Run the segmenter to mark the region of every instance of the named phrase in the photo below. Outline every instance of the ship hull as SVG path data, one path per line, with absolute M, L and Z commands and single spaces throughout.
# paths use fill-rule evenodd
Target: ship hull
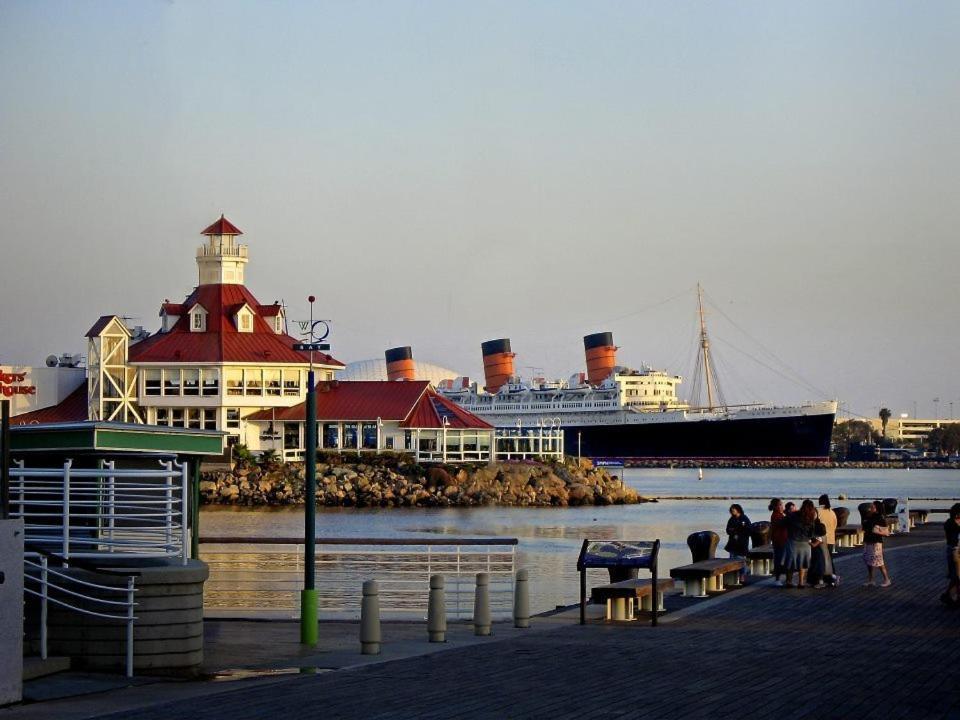
M 690 422 L 674 422 L 635 424 L 619 424 L 569 426 L 564 429 L 565 453 L 584 457 L 621 460 L 662 458 L 705 459 L 826 459 L 829 454 L 834 414 L 816 414 L 776 417 Z

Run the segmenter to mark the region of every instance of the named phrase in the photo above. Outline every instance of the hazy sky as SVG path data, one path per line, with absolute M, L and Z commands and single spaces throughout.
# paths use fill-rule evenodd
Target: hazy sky
M 319 296 L 318 315 L 334 319 L 334 355 L 345 361 L 381 356 L 386 347 L 410 343 L 416 357 L 479 376 L 481 340 L 511 337 L 519 368 L 563 377 L 583 367 L 582 334 L 611 329 L 624 364 L 646 363 L 689 375 L 698 280 L 716 305 L 708 317 L 728 401 L 817 399 L 815 388 L 872 417 L 880 404 L 901 412 L 960 411 L 960 333 L 956 321 L 960 267 L 960 2 L 651 3 L 570 2 L 56 2 L 4 0 L 0 5 L 0 235 L 1 361 L 40 364 L 49 352 L 86 352 L 83 334 L 100 314 L 121 313 L 155 331 L 162 299 L 181 300 L 196 282 L 195 252 L 201 230 L 223 212 L 242 229 L 250 249 L 247 284 L 263 303 L 284 298 L 293 318 L 305 316 L 307 294 Z M 813 388 L 787 381 L 792 370 Z

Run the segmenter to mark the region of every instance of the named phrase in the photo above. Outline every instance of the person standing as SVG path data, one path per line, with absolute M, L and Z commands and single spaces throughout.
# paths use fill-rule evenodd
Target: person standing
M 739 559 L 744 561 L 740 573 L 740 581 L 744 583 L 746 576 L 746 555 L 749 550 L 750 532 L 751 521 L 744 513 L 741 504 L 732 504 L 729 509 L 730 516 L 726 528 L 728 539 L 724 549 L 727 550 L 731 559 Z
M 878 586 L 886 589 L 892 584 L 883 558 L 883 538 L 890 535 L 887 525 L 881 502 L 877 500 L 868 507 L 862 524 L 864 531 L 864 544 L 863 557 L 867 570 L 867 580 L 863 586 L 874 586 L 874 570 L 878 568 L 884 580 Z
M 793 572 L 797 570 L 798 576 L 797 587 L 802 587 L 805 583 L 808 570 L 810 566 L 812 551 L 812 543 L 815 538 L 816 509 L 811 500 L 807 499 L 802 503 L 799 511 L 787 516 L 788 538 L 788 566 L 785 587 L 793 587 L 792 580 Z
M 819 521 L 823 524 L 825 531 L 825 540 L 830 556 L 834 554 L 836 539 L 837 518 L 836 513 L 832 510 L 830 501 L 828 495 L 824 494 L 819 497 L 818 501 L 819 507 L 817 512 Z
M 784 504 L 780 498 L 772 498 L 767 508 L 771 511 L 770 523 L 771 529 L 771 542 L 774 553 L 774 565 L 773 569 L 774 581 L 777 586 L 784 586 L 780 576 L 786 574 L 788 533 L 786 525 L 786 515 L 784 511 Z
M 948 581 L 947 590 L 939 597 L 944 604 L 955 607 L 960 605 L 960 503 L 955 503 L 950 510 L 950 515 L 944 524 L 944 529 L 946 544 L 946 554 Z

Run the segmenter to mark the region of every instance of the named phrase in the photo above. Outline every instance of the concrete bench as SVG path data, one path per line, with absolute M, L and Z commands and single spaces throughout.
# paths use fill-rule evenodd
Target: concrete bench
M 925 509 L 916 509 L 909 511 L 909 515 L 911 528 L 915 528 L 919 524 L 925 524 L 928 519 L 929 511 Z
M 849 524 L 836 528 L 835 532 L 836 542 L 836 546 L 843 548 L 852 548 L 863 544 L 863 530 L 861 526 L 854 524 Z
M 774 550 L 772 544 L 769 543 L 750 549 L 746 556 L 750 573 L 759 576 L 767 576 L 771 575 L 771 568 L 774 558 Z
M 709 592 L 723 592 L 726 586 L 735 587 L 740 585 L 739 576 L 744 564 L 742 560 L 732 559 L 709 559 L 671 569 L 670 574 L 671 578 L 683 582 L 683 596 L 706 597 Z
M 634 620 L 639 610 L 652 611 L 654 606 L 654 592 L 652 580 L 648 579 L 631 579 L 591 588 L 591 602 L 597 604 L 606 603 L 606 620 Z M 664 578 L 657 581 L 656 594 L 656 609 L 660 612 L 664 611 L 663 600 L 663 594 L 672 588 L 673 580 Z

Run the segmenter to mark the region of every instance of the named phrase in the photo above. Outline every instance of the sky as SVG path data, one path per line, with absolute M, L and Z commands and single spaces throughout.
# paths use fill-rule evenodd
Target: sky
M 582 335 L 610 330 L 624 365 L 646 364 L 686 376 L 692 374 L 698 281 L 706 290 L 708 324 L 725 398 L 730 402 L 840 399 L 845 410 L 874 418 L 880 405 L 899 413 L 960 417 L 960 334 L 957 329 L 960 208 L 960 4 L 953 2 L 321 2 L 68 2 L 4 0 L 0 13 L 0 362 L 39 365 L 50 352 L 86 352 L 83 335 L 99 315 L 117 313 L 156 331 L 161 301 L 180 301 L 196 283 L 195 251 L 201 230 L 223 213 L 243 231 L 250 253 L 246 284 L 264 304 L 282 298 L 292 319 L 307 317 L 306 296 L 317 295 L 317 316 L 332 320 L 332 354 L 345 362 L 381 356 L 385 348 L 411 344 L 415 357 L 479 377 L 481 341 L 509 337 L 520 373 L 564 378 L 584 367 Z

